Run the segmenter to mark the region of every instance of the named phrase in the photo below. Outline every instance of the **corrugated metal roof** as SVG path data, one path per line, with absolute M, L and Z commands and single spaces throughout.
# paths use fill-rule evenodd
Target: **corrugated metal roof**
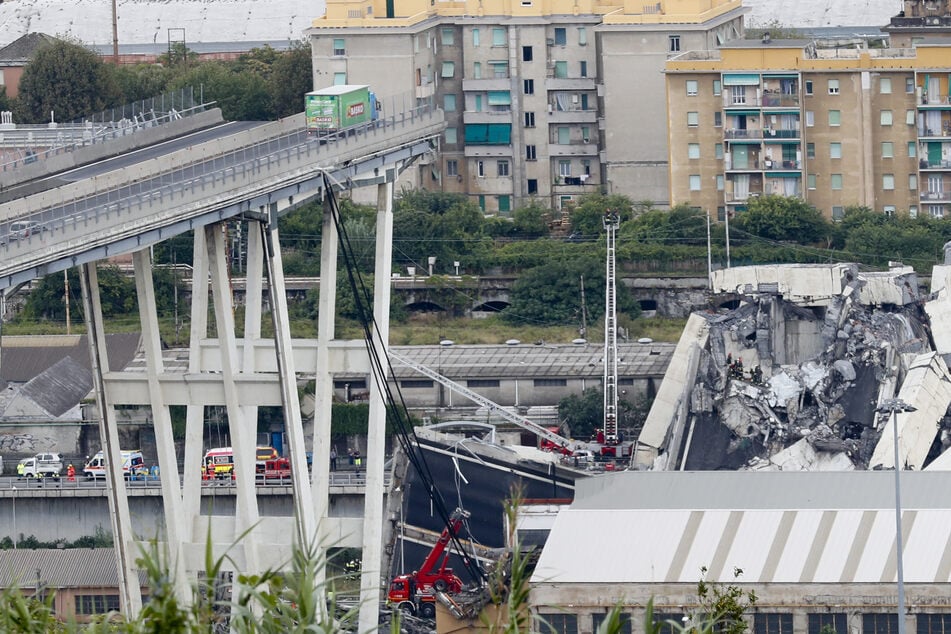
M 113 548 L 67 549 L 21 549 L 0 551 L 0 587 L 4 588 L 14 586 L 35 587 L 38 573 L 41 582 L 51 588 L 118 587 L 117 565 Z
M 20 393 L 30 399 L 54 417 L 59 417 L 74 407 L 88 395 L 93 386 L 92 371 L 84 367 L 71 357 L 62 359 L 23 386 Z
M 744 569 L 743 583 L 895 583 L 897 576 L 895 553 L 894 472 L 627 472 L 577 481 L 575 502 L 557 517 L 533 577 L 533 583 L 696 583 L 704 566 L 711 581 L 733 581 L 733 567 Z M 951 507 L 935 493 L 951 486 L 951 473 L 902 472 L 905 581 L 923 583 L 946 583 L 951 580 L 951 562 L 939 554 L 951 538 Z M 578 543 L 611 544 L 612 556 L 593 562 L 587 549 L 578 549 Z
M 469 345 L 392 347 L 395 351 L 415 362 L 426 366 L 452 379 L 479 378 L 559 377 L 570 378 L 600 378 L 603 374 L 603 346 L 596 344 L 577 345 L 569 344 L 513 345 Z M 653 376 L 662 377 L 668 365 L 675 346 L 670 343 L 619 343 L 619 374 L 620 378 Z M 396 378 L 415 378 L 420 375 L 406 367 L 394 362 L 393 368 Z
M 87 369 L 91 368 L 88 352 L 88 345 L 85 336 L 71 335 L 55 336 L 4 336 L 0 342 L 0 353 L 2 357 L 0 364 L 0 379 L 12 383 L 26 383 L 66 357 L 71 357 L 83 367 Z M 119 371 L 126 367 L 135 356 L 141 337 L 140 333 L 117 333 L 106 335 L 106 343 L 111 371 Z

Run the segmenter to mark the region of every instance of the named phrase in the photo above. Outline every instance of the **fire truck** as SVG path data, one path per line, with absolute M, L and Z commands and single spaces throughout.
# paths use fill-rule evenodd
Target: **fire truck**
M 451 515 L 449 525 L 445 528 L 420 568 L 412 573 L 399 575 L 392 580 L 388 594 L 388 604 L 426 619 L 436 618 L 435 592 L 457 593 L 462 590 L 463 581 L 447 566 L 450 552 L 446 549 L 453 537 L 457 536 L 464 520 L 471 516 L 469 512 L 457 508 Z

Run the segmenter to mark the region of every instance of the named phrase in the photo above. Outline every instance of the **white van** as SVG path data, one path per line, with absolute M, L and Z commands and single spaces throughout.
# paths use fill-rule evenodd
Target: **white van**
M 38 222 L 32 221 L 15 221 L 10 224 L 9 237 L 12 240 L 17 240 L 29 238 L 32 235 L 38 234 L 46 227 L 42 227 Z
M 132 479 L 147 476 L 149 472 L 148 468 L 145 464 L 143 454 L 138 450 L 121 450 L 122 462 L 122 468 L 125 479 Z M 101 451 L 86 462 L 83 469 L 83 473 L 87 479 L 106 478 L 106 462 L 103 451 Z

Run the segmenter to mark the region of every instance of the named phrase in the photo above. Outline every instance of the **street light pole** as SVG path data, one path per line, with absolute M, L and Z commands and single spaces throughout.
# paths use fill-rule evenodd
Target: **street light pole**
M 17 539 L 16 516 L 16 505 L 17 487 L 13 485 L 12 489 L 13 493 L 12 515 L 13 529 L 13 545 L 14 549 L 17 549 L 17 545 L 18 539 Z
M 898 398 L 891 398 L 882 402 L 877 409 L 880 413 L 891 413 L 891 419 L 893 430 L 894 453 L 895 489 L 896 552 L 898 603 L 897 607 L 898 627 L 898 634 L 905 634 L 905 599 L 903 569 L 903 538 L 901 510 L 900 483 L 900 475 L 902 468 L 899 452 L 899 439 L 897 427 L 897 413 L 902 412 L 912 412 L 917 411 L 915 407 Z

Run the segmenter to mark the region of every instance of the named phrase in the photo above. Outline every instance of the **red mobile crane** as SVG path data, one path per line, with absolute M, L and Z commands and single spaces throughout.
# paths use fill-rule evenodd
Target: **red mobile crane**
M 458 534 L 464 520 L 470 516 L 469 512 L 457 508 L 451 515 L 449 525 L 443 530 L 441 535 L 418 571 L 408 574 L 397 575 L 391 582 L 388 594 L 388 603 L 402 610 L 406 610 L 423 618 L 431 619 L 435 617 L 435 592 L 459 593 L 462 589 L 464 583 L 447 565 L 450 553 L 447 549 L 449 542 Z M 437 567 L 440 557 L 443 557 L 441 564 Z

